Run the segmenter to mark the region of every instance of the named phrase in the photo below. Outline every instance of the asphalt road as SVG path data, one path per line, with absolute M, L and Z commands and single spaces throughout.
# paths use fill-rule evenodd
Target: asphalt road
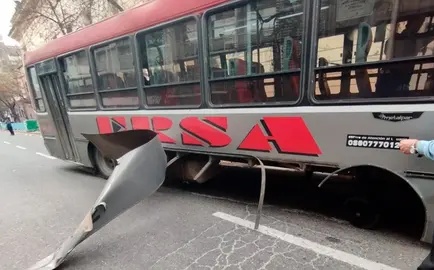
M 208 190 L 213 185 L 198 188 L 184 187 L 163 187 L 156 193 L 128 211 L 81 244 L 72 252 L 61 269 L 288 269 L 376 269 L 415 269 L 428 253 L 428 248 L 415 240 L 390 232 L 359 230 L 338 219 L 328 217 L 318 213 L 266 205 L 263 210 L 262 225 L 258 231 L 250 229 L 255 218 L 256 207 L 249 196 L 237 196 L 237 189 L 223 188 L 216 192 Z M 51 253 L 73 232 L 103 188 L 105 181 L 88 173 L 77 165 L 49 158 L 40 136 L 19 134 L 14 137 L 5 132 L 0 132 L 0 269 L 25 269 Z M 235 175 L 231 180 L 236 187 L 237 179 Z M 223 176 L 227 182 L 230 174 Z

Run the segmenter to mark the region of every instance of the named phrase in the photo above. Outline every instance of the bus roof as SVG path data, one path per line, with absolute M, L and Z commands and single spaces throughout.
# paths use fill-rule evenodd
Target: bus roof
M 128 10 L 102 21 L 83 28 L 77 31 L 51 41 L 40 48 L 30 52 L 26 52 L 24 56 L 26 66 L 70 52 L 125 35 L 168 21 L 188 15 L 198 14 L 209 8 L 230 0 L 151 0 L 151 1 L 135 8 Z

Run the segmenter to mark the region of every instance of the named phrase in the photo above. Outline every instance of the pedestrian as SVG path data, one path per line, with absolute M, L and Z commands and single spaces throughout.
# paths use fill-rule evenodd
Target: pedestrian
M 399 145 L 400 151 L 406 154 L 415 154 L 422 155 L 431 160 L 434 160 L 434 140 L 427 141 L 423 140 L 411 139 L 406 139 L 401 141 Z M 430 252 L 417 269 L 418 270 L 434 270 L 434 233 L 433 235 L 432 244 Z
M 9 131 L 12 137 L 13 136 L 15 135 L 13 128 L 12 123 L 10 119 L 7 119 L 6 126 Z

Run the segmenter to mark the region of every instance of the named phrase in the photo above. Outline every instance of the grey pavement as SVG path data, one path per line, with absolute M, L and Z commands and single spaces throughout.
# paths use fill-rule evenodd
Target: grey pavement
M 61 269 L 332 269 L 416 269 L 428 252 L 428 248 L 417 241 L 394 233 L 359 230 L 338 219 L 327 217 L 322 214 L 267 205 L 264 207 L 260 230 L 254 231 L 245 226 L 255 218 L 256 206 L 248 201 L 239 201 L 223 193 L 217 197 L 183 188 L 162 187 L 157 193 L 135 206 L 81 244 L 72 252 Z M 18 134 L 13 138 L 4 132 L 0 132 L 0 238 L 0 269 L 24 269 L 53 252 L 63 240 L 73 232 L 103 188 L 105 181 L 88 174 L 79 166 L 47 158 L 36 153 L 48 154 L 39 135 L 29 136 Z

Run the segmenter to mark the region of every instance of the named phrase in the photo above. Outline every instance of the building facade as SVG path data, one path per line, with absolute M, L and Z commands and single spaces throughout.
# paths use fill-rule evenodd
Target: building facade
M 21 121 L 25 119 L 30 119 L 35 117 L 35 112 L 32 107 L 29 97 L 23 69 L 21 48 L 18 46 L 14 46 L 5 44 L 1 35 L 0 36 L 0 74 L 7 74 L 8 82 L 2 81 L 0 89 L 0 118 L 8 117 L 16 121 Z M 10 106 L 6 106 L 5 102 L 11 105 Z M 12 104 L 14 104 L 14 108 L 12 108 Z M 14 113 L 10 112 L 13 109 Z
M 0 72 L 3 72 L 5 67 L 14 66 L 19 67 L 21 64 L 22 60 L 21 55 L 21 51 L 20 47 L 16 46 L 6 45 L 3 40 L 3 38 L 0 34 Z

